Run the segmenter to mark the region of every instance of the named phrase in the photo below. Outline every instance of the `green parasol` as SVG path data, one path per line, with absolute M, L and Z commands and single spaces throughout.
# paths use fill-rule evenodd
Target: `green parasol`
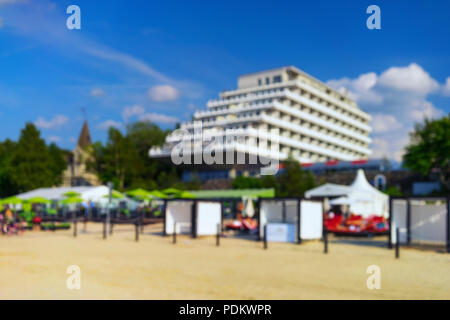
M 80 197 L 81 195 L 80 193 L 73 191 L 69 191 L 65 193 L 62 195 L 68 198 Z
M 0 204 L 8 205 L 9 204 L 15 205 L 20 204 L 24 201 L 23 200 L 17 197 L 13 196 L 4 199 L 0 201 Z
M 149 197 L 152 198 L 163 199 L 167 198 L 167 195 L 162 192 L 158 190 L 154 190 L 149 192 Z
M 141 188 L 137 188 L 139 189 L 136 189 L 126 192 L 126 194 L 134 198 L 136 198 L 141 200 L 145 199 L 149 197 L 150 193 L 149 191 Z
M 168 189 L 163 189 L 165 190 L 161 191 L 167 195 L 178 195 L 183 191 L 173 188 L 166 188 Z
M 112 190 L 111 197 L 112 195 L 112 199 L 121 199 L 125 197 L 126 196 L 122 193 L 118 191 L 114 190 Z M 105 197 L 103 198 L 109 198 L 109 195 L 107 194 L 103 196 Z
M 37 196 L 39 197 L 34 197 L 26 200 L 26 202 L 30 203 L 31 204 L 47 204 L 51 202 L 51 201 L 45 198 L 41 197 Z
M 71 198 L 67 198 L 60 201 L 58 202 L 64 205 L 76 204 L 84 202 L 85 201 L 81 198 L 75 197 L 69 197 Z
M 192 199 L 196 198 L 196 196 L 186 191 L 184 191 L 180 193 L 179 196 L 181 198 L 188 199 Z

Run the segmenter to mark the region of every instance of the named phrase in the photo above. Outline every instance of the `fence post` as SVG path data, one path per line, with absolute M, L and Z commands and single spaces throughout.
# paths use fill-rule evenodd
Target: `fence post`
M 73 214 L 72 212 L 73 220 L 73 228 L 74 226 L 73 232 L 73 236 L 76 237 L 77 237 L 77 219 L 75 211 Z
M 392 225 L 393 219 L 392 221 L 393 213 L 393 201 L 392 196 L 389 196 L 389 208 L 388 225 L 389 229 L 388 238 L 388 249 L 392 249 Z
M 138 242 L 139 240 L 139 224 L 137 220 L 135 223 L 135 241 Z
M 264 241 L 264 249 L 267 249 L 268 248 L 267 233 L 267 224 L 265 224 L 264 227 L 264 233 L 263 237 Z
M 103 239 L 106 239 L 107 237 L 107 217 L 105 216 L 103 224 Z
M 396 235 L 395 252 L 395 258 L 398 259 L 399 257 L 400 252 L 399 251 L 400 246 L 399 227 L 397 227 L 396 230 Z
M 217 224 L 217 230 L 216 241 L 216 245 L 217 247 L 220 246 L 220 242 L 221 230 L 222 232 L 221 228 L 221 224 Z
M 324 250 L 324 254 L 327 254 L 328 252 L 328 232 L 324 224 L 323 229 L 323 234 Z
M 447 211 L 446 214 L 446 249 L 447 253 L 450 253 L 450 197 L 447 197 L 446 206 Z
M 407 215 L 406 219 L 407 229 L 407 244 L 410 245 L 411 241 L 411 203 L 409 197 L 407 200 Z
M 177 234 L 176 228 L 176 224 L 177 226 L 176 222 L 174 222 L 173 231 L 173 244 L 176 244 L 177 239 L 176 238 L 176 232 Z
M 301 199 L 297 199 L 297 243 L 300 244 L 302 243 L 301 232 Z

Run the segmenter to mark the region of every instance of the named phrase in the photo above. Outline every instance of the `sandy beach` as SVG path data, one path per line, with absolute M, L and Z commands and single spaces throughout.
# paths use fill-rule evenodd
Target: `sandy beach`
M 138 243 L 134 241 L 134 227 L 125 225 L 115 227 L 114 235 L 103 241 L 101 225 L 90 223 L 85 234 L 80 224 L 78 238 L 73 238 L 71 230 L 52 232 L 27 232 L 20 236 L 0 237 L 0 299 L 450 299 L 450 254 L 403 248 L 400 260 L 395 260 L 393 250 L 372 246 L 330 243 L 329 254 L 323 254 L 323 245 L 320 241 L 308 242 L 301 245 L 282 243 L 269 243 L 269 250 L 263 250 L 262 243 L 243 239 L 223 238 L 220 247 L 215 247 L 215 237 L 192 239 L 186 236 L 178 237 L 178 243 L 173 246 L 171 238 L 159 235 L 161 225 L 147 226 Z M 81 290 L 69 290 L 66 285 L 67 267 L 75 264 L 81 268 Z M 381 269 L 381 289 L 369 290 L 365 284 L 369 275 L 366 271 L 369 265 L 378 265 Z

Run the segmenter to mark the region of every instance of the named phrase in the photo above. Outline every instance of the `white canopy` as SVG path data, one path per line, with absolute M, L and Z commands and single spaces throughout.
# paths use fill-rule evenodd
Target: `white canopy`
M 339 205 L 346 204 L 350 205 L 350 212 L 365 216 L 374 215 L 372 214 L 387 216 L 388 212 L 388 196 L 370 185 L 366 178 L 362 169 L 359 169 L 355 179 L 350 186 L 345 186 L 333 184 L 326 184 L 313 189 L 306 192 L 305 195 L 307 198 L 312 197 L 334 197 L 341 196 L 337 199 L 331 200 L 331 204 Z
M 305 193 L 306 198 L 317 197 L 333 197 L 345 195 L 350 191 L 350 187 L 348 186 L 336 184 L 328 183 L 327 183 L 320 186 L 310 190 Z
M 90 201 L 94 202 L 98 202 L 105 198 L 103 197 L 109 194 L 109 190 L 107 186 L 83 186 L 79 187 L 71 187 L 49 188 L 41 188 L 17 195 L 17 197 L 24 200 L 29 199 L 36 197 L 42 197 L 49 200 L 61 200 L 66 198 L 64 194 L 71 191 L 79 193 L 81 198 L 86 202 Z
M 351 204 L 351 200 L 348 197 L 344 196 L 331 200 L 330 203 L 332 205 L 349 205 Z

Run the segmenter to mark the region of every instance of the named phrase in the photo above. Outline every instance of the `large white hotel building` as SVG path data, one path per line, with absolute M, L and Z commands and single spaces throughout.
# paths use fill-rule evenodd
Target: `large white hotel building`
M 318 80 L 295 67 L 289 66 L 243 75 L 238 78 L 238 89 L 221 92 L 218 100 L 210 100 L 207 104 L 207 110 L 194 112 L 192 121 L 182 124 L 180 128 L 193 134 L 195 125 L 202 124 L 203 136 L 223 136 L 226 132 L 245 136 L 245 146 L 234 144 L 235 152 L 255 153 L 259 155 L 285 160 L 290 154 L 301 163 L 327 162 L 336 160 L 347 161 L 367 159 L 371 152 L 369 148 L 371 128 L 369 124 L 371 116 L 360 109 L 354 101 L 346 95 L 340 93 Z M 202 178 L 220 178 L 233 177 L 237 174 L 253 175 L 259 172 L 250 166 L 217 165 L 213 166 L 197 165 L 189 168 L 203 175 Z M 170 159 L 171 151 L 181 138 L 178 134 L 168 135 L 164 147 L 150 149 L 150 157 Z M 278 144 L 275 152 L 272 143 Z

